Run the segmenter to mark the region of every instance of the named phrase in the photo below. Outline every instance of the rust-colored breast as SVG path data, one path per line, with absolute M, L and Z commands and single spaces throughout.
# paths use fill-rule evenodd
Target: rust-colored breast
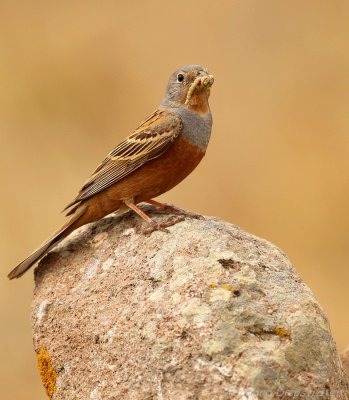
M 141 167 L 123 179 L 92 198 L 88 201 L 98 207 L 97 202 L 101 208 L 103 208 L 105 213 L 115 211 L 115 204 L 120 204 L 119 200 L 134 198 L 135 204 L 158 196 L 174 187 L 193 171 L 204 156 L 204 152 L 196 146 L 189 143 L 184 139 L 182 135 L 179 135 L 172 145 L 159 157 L 149 161 Z

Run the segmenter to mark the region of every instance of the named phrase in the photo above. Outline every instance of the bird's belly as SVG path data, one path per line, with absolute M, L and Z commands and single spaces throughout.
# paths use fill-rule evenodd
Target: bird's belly
M 180 135 L 168 149 L 159 157 L 149 161 L 141 167 L 125 178 L 107 189 L 105 194 L 111 199 L 120 200 L 133 198 L 136 203 L 159 196 L 174 187 L 193 171 L 204 156 L 204 152 L 198 147 L 190 143 Z

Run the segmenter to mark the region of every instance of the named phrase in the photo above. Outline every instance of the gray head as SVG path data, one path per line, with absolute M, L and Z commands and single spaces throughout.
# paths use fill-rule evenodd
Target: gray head
M 170 77 L 168 83 L 164 103 L 171 103 L 178 106 L 183 105 L 190 109 L 202 108 L 206 104 L 208 105 L 208 99 L 210 92 L 210 88 L 214 81 L 214 77 L 208 73 L 207 69 L 198 65 L 189 65 L 175 71 Z

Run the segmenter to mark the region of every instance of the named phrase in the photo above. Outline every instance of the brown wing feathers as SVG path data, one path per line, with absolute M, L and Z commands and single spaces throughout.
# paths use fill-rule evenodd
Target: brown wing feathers
M 182 128 L 182 122 L 178 117 L 165 111 L 157 110 L 135 131 L 115 148 L 102 162 L 97 168 L 94 173 L 83 186 L 78 195 L 64 210 L 96 194 L 122 179 L 134 171 L 148 161 L 161 155 L 176 138 L 179 134 Z

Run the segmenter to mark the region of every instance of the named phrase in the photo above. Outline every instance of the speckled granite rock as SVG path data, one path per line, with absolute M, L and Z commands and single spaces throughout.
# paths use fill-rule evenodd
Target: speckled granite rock
M 228 223 L 214 218 L 179 217 L 147 208 L 155 222 L 170 224 L 171 218 L 179 218 L 178 222 L 167 228 L 168 232 L 150 230 L 137 216 L 109 217 L 99 222 L 80 229 L 46 257 L 36 271 L 36 285 L 32 309 L 34 343 L 44 384 L 53 400 L 76 400 L 155 399 L 159 400 L 212 399 L 266 400 L 273 399 L 348 399 L 347 384 L 325 314 L 283 252 L 265 240 L 255 237 Z

